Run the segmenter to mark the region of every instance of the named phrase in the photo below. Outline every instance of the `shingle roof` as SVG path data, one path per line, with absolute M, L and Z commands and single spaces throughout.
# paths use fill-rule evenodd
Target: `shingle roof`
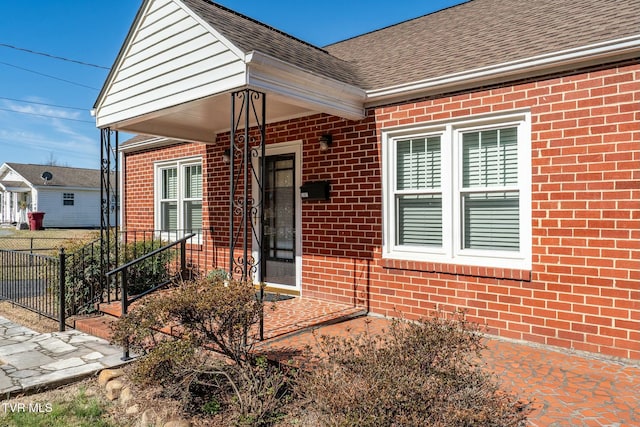
M 244 52 L 259 51 L 312 72 L 366 89 L 378 89 L 442 76 L 531 57 L 618 39 L 640 34 L 640 0 L 474 0 L 330 45 L 320 49 L 266 25 L 207 0 L 182 0 L 185 4 Z
M 462 4 L 325 47 L 328 52 L 356 66 L 363 89 L 382 88 L 446 75 L 478 68 L 617 39 L 640 34 L 640 0 L 472 0 Z
M 332 78 L 345 83 L 357 85 L 358 81 L 351 64 L 329 54 L 324 50 L 305 42 L 267 25 L 217 4 L 209 0 L 182 0 L 186 5 L 236 46 L 246 53 L 257 51 L 266 54 L 322 76 Z
M 182 0 L 183 3 L 243 52 L 258 51 L 309 71 L 369 90 L 386 88 L 558 52 L 640 35 L 640 0 L 473 0 L 330 45 L 323 48 L 316 47 L 264 24 L 207 0 Z M 123 143 L 127 145 L 153 138 L 140 136 Z
M 48 171 L 54 176 L 47 184 L 47 186 L 83 188 L 100 188 L 101 184 L 101 172 L 97 169 L 88 169 L 67 167 L 44 165 L 9 163 L 5 163 L 12 169 L 33 185 L 37 186 L 44 185 L 44 181 L 42 177 L 43 172 Z

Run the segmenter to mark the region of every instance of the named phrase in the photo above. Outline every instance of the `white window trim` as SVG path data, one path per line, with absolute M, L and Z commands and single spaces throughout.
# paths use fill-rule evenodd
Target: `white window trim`
M 75 206 L 75 193 L 65 192 L 64 192 L 62 196 L 62 201 L 63 206 Z M 70 203 L 64 203 L 66 202 L 72 202 Z
M 433 122 L 417 125 L 386 128 L 382 130 L 383 223 L 383 258 L 403 260 L 485 267 L 531 270 L 532 217 L 531 208 L 531 115 L 528 110 L 463 118 L 446 121 Z M 518 138 L 518 177 L 520 233 L 520 248 L 519 252 L 462 249 L 460 191 L 462 176 L 462 168 L 455 166 L 461 164 L 461 149 L 460 136 L 462 132 L 509 126 L 517 126 Z M 443 228 L 442 233 L 443 244 L 441 248 L 433 248 L 417 246 L 395 246 L 396 215 L 395 210 L 395 143 L 400 140 L 441 135 L 441 176 Z
M 187 166 L 202 165 L 202 156 L 194 157 L 158 162 L 154 163 L 154 228 L 159 238 L 168 241 L 176 240 L 183 237 L 184 231 L 183 227 L 184 223 L 184 201 L 189 200 L 196 200 L 192 198 L 185 198 L 182 186 L 184 182 L 184 168 Z M 162 180 L 162 171 L 169 168 L 176 168 L 178 174 L 177 209 L 177 215 L 179 223 L 179 232 L 172 231 L 168 232 L 161 231 L 162 227 L 161 220 Z M 197 244 L 201 242 L 201 232 L 197 235 L 190 239 L 190 243 Z M 203 170 L 203 194 L 201 199 L 204 206 L 204 167 Z

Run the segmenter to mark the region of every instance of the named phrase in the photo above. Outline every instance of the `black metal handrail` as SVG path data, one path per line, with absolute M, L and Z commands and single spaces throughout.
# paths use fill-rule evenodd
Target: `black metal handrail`
M 191 234 L 157 249 L 154 250 L 144 255 L 118 267 L 108 272 L 107 271 L 107 276 L 115 274 L 132 266 L 149 258 L 170 248 L 177 245 L 177 244 L 186 245 L 186 241 L 197 235 L 195 232 Z
M 186 253 L 186 249 L 187 241 L 197 235 L 197 233 L 192 233 L 175 241 L 156 249 L 122 265 L 106 273 L 107 281 L 112 277 L 121 274 L 120 287 L 121 313 L 123 317 L 127 314 L 129 305 L 138 299 L 144 296 L 154 292 L 164 287 L 171 282 L 176 276 L 184 278 L 187 272 Z M 180 244 L 180 262 L 177 274 L 159 283 L 154 287 L 132 297 L 128 296 L 129 280 L 128 276 L 129 269 L 138 265 L 151 258 L 169 250 Z M 128 349 L 124 349 L 123 359 L 129 358 Z
M 107 278 L 119 273 L 122 273 L 124 277 L 122 278 L 121 285 L 122 316 L 123 315 L 127 314 L 127 308 L 128 304 L 165 286 L 170 282 L 170 279 L 149 290 L 128 299 L 127 291 L 128 285 L 126 278 L 127 271 L 132 267 L 152 257 L 168 250 L 175 246 L 180 245 L 180 276 L 184 276 L 186 269 L 186 261 L 187 257 L 186 252 L 187 241 L 196 235 L 194 232 L 180 239 L 163 246 L 137 258 L 112 270 L 107 273 Z
M 164 252 L 177 245 L 180 244 L 180 275 L 183 276 L 186 270 L 186 241 L 197 235 L 194 233 L 152 251 L 138 258 L 120 266 L 106 273 L 107 278 L 119 273 L 123 273 L 125 276 L 122 281 L 121 286 L 121 295 L 123 314 L 126 314 L 126 309 L 128 304 L 166 285 L 170 280 L 143 293 L 137 295 L 129 299 L 127 293 L 127 288 L 126 273 L 130 267 L 134 266 L 160 253 Z

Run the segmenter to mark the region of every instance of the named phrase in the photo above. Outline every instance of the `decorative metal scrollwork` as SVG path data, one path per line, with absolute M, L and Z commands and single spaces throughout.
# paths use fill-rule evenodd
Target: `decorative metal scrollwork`
M 101 177 L 101 205 L 100 209 L 101 215 L 101 232 L 100 236 L 101 242 L 100 248 L 101 270 L 101 297 L 106 293 L 108 299 L 110 296 L 110 286 L 106 282 L 106 272 L 114 266 L 118 257 L 118 239 L 113 237 L 117 235 L 119 214 L 118 210 L 119 188 L 117 176 L 119 171 L 118 154 L 119 135 L 117 131 L 112 131 L 109 127 L 100 129 L 101 135 L 101 157 L 100 161 Z M 115 199 L 115 208 L 113 202 Z
M 246 89 L 232 93 L 232 118 L 230 149 L 230 220 L 229 271 L 232 276 L 243 281 L 254 280 L 262 283 L 265 268 L 262 253 L 262 247 L 264 239 L 262 230 L 263 218 L 262 202 L 264 198 L 264 171 L 266 130 L 265 123 L 265 94 L 249 89 Z M 257 258 L 252 255 L 252 245 L 257 245 L 254 252 L 259 254 Z M 252 191 L 257 189 L 257 195 Z

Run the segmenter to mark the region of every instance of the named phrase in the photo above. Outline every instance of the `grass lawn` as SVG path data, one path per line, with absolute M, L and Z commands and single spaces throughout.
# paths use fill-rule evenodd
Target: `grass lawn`
M 79 229 L 65 229 L 27 230 L 19 230 L 13 228 L 0 228 L 0 249 L 7 250 L 32 250 L 38 253 L 50 253 L 51 250 L 66 246 L 72 241 L 76 241 L 81 240 L 88 241 L 99 238 L 99 231 L 95 230 Z
M 110 410 L 113 405 L 97 391 L 96 379 L 90 379 L 77 384 L 66 386 L 62 388 L 32 395 L 13 398 L 0 404 L 0 425 L 10 427 L 123 427 L 130 424 L 114 417 Z

